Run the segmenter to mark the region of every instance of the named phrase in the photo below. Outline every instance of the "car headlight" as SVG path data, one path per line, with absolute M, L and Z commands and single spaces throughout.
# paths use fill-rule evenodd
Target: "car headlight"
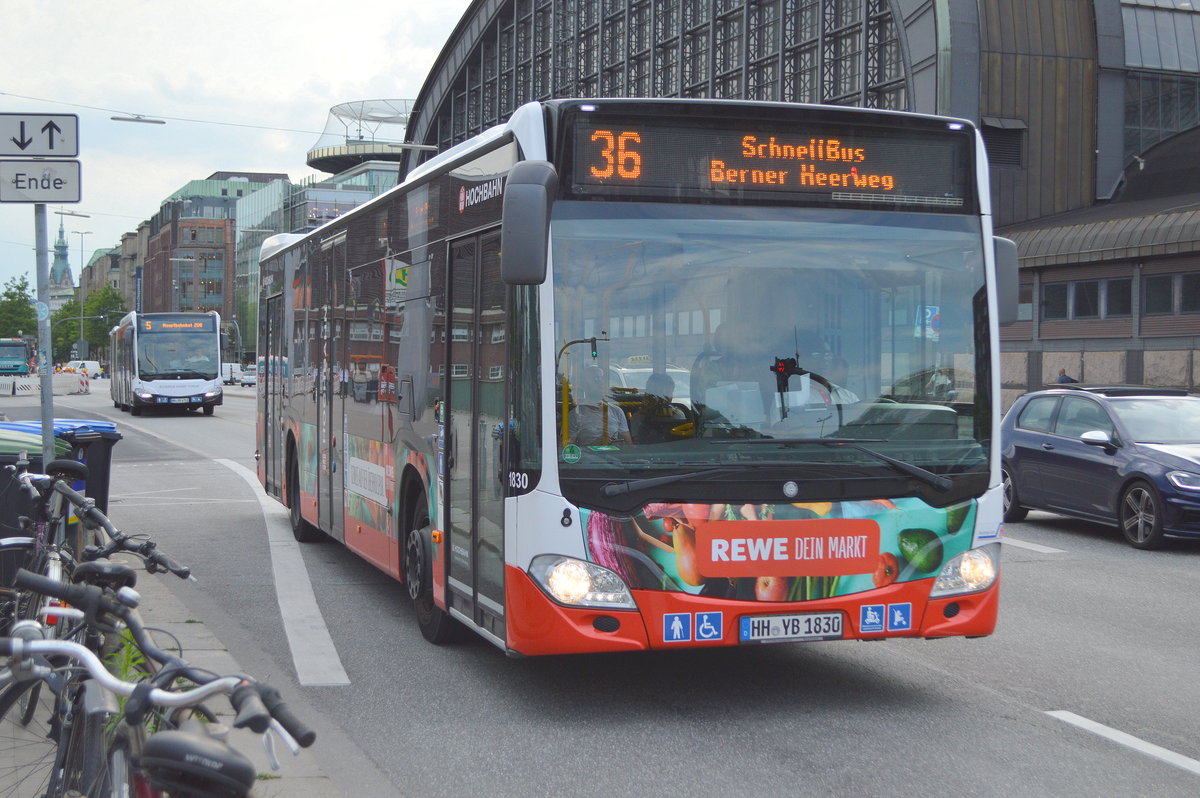
M 1171 471 L 1166 474 L 1167 478 L 1175 487 L 1186 490 L 1200 491 L 1200 474 L 1183 471 Z
M 629 589 L 620 576 L 610 570 L 592 563 L 561 555 L 540 555 L 534 559 L 529 568 L 529 573 L 548 595 L 561 604 L 582 607 L 599 607 L 613 609 L 636 609 L 636 604 Z
M 945 565 L 936 580 L 930 594 L 930 598 L 947 596 L 981 591 L 990 588 L 998 575 L 999 553 L 999 545 L 992 544 L 978 548 L 970 549 L 950 559 Z

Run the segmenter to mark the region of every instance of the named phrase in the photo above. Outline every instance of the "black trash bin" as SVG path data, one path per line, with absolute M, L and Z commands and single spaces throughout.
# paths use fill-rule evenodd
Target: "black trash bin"
M 20 534 L 18 517 L 31 515 L 33 503 L 13 476 L 3 466 L 15 464 L 24 451 L 30 463 L 29 470 L 36 472 L 42 472 L 42 443 L 40 430 L 36 433 L 28 431 L 23 425 L 16 423 L 0 423 L 0 537 L 12 537 Z M 55 457 L 70 457 L 74 445 L 63 439 L 56 439 L 54 450 Z
M 53 423 L 55 438 L 55 457 L 75 459 L 86 464 L 89 472 L 86 484 L 74 486 L 93 499 L 100 510 L 107 513 L 110 481 L 112 447 L 122 438 L 114 423 L 100 420 L 55 419 Z M 22 450 L 27 451 L 31 463 L 30 470 L 37 472 L 42 471 L 41 454 L 41 421 L 0 422 L 0 463 L 14 463 Z M 15 439 L 13 443 L 3 442 L 8 436 L 32 435 L 32 444 L 29 438 Z

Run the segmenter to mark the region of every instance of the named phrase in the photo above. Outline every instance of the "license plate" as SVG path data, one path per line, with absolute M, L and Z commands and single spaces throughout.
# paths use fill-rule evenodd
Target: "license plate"
M 739 619 L 739 638 L 741 643 L 761 643 L 841 639 L 843 635 L 843 616 L 840 611 L 779 615 L 744 616 Z
M 171 398 L 169 403 L 188 403 L 192 400 L 188 397 L 181 397 L 177 398 Z

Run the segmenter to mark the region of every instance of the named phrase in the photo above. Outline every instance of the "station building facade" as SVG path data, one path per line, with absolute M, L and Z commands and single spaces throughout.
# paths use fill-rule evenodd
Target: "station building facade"
M 474 0 L 443 48 L 408 116 L 407 141 L 443 150 L 505 120 L 522 103 L 559 97 L 707 97 L 850 105 L 956 116 L 976 122 L 988 147 L 997 228 L 1017 241 L 1020 252 L 1022 319 L 1002 331 L 1005 400 L 1049 381 L 1063 367 L 1077 380 L 1200 387 L 1200 185 L 1195 178 L 1200 149 L 1200 3 L 1189 0 L 730 0 Z M 428 154 L 410 150 L 402 166 L 406 172 Z

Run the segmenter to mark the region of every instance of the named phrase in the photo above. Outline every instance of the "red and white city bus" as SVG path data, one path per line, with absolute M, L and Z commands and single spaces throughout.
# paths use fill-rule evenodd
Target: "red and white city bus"
M 305 236 L 279 235 L 264 243 L 261 265 L 258 469 L 265 490 L 289 506 L 297 539 L 333 538 L 407 585 L 424 637 L 440 643 L 469 628 L 510 654 L 530 655 L 820 640 L 988 635 L 997 617 L 1002 502 L 998 452 L 998 324 L 1015 313 L 1016 249 L 993 235 L 984 148 L 971 122 L 874 110 L 731 101 L 614 99 L 549 101 L 522 106 L 506 123 L 434 157 L 388 192 Z

